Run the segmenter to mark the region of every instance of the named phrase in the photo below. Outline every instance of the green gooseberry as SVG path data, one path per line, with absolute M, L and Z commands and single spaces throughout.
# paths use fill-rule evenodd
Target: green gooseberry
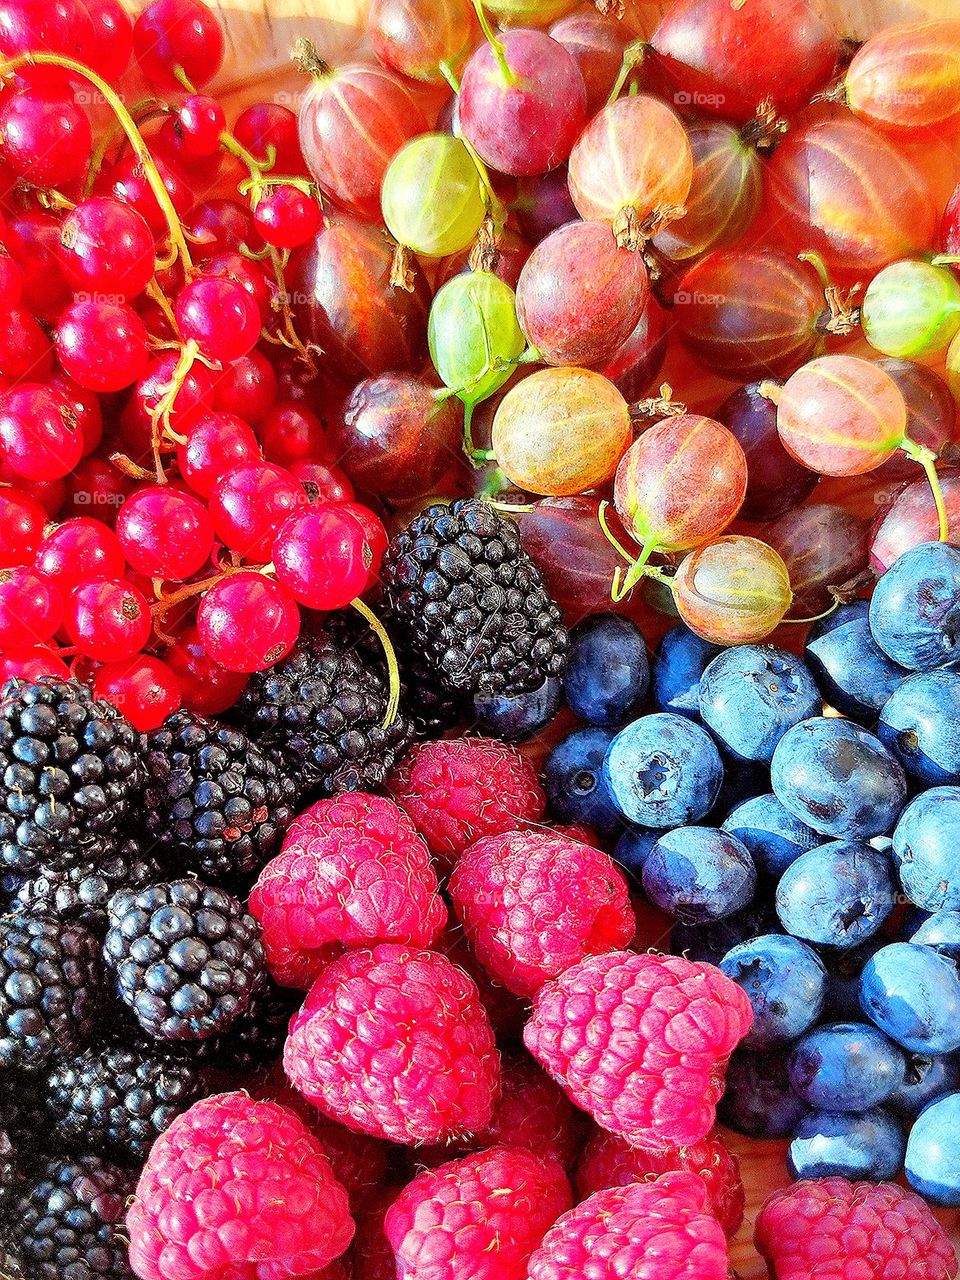
M 879 272 L 868 286 L 861 308 L 861 321 L 865 337 L 873 347 L 887 356 L 910 359 L 921 359 L 944 352 L 960 330 L 960 281 L 950 267 L 934 265 L 920 260 L 904 260 L 892 264 Z
M 441 381 L 455 392 L 465 404 L 473 406 L 490 396 L 509 379 L 526 344 L 517 319 L 515 293 L 509 285 L 489 271 L 473 271 L 454 276 L 438 291 L 431 305 L 428 324 L 428 341 L 431 357 Z
M 477 234 L 486 212 L 481 175 L 469 150 L 460 139 L 442 133 L 429 133 L 417 137 L 403 147 L 391 161 L 383 180 L 381 198 L 384 221 L 398 243 L 417 253 L 432 257 L 444 257 L 465 249 Z

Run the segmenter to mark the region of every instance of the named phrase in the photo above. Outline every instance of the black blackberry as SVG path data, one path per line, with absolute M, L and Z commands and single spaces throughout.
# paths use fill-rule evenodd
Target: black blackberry
M 0 1127 L 0 1223 L 4 1220 L 5 1214 L 12 1202 L 16 1186 L 17 1170 L 15 1160 L 15 1150 L 13 1142 L 10 1136 L 4 1128 Z
M 401 678 L 403 710 L 418 737 L 436 737 L 474 720 L 472 699 L 464 691 L 447 689 L 439 682 L 429 662 L 412 645 L 402 643 L 403 627 L 395 625 L 391 615 L 386 614 L 384 620 L 394 640 Z
M 121 839 L 111 836 L 98 843 L 98 857 L 71 868 L 52 871 L 42 868 L 38 874 L 21 882 L 10 904 L 12 910 L 24 909 L 70 920 L 77 920 L 101 937 L 106 928 L 107 907 L 112 895 L 122 889 L 135 889 L 162 879 L 161 866 L 157 859 L 142 852 L 140 842 L 135 838 Z
M 82 925 L 24 912 L 0 918 L 0 1069 L 33 1071 L 41 1068 L 54 1051 L 75 1053 L 91 1039 L 99 1006 L 102 977 L 96 937 Z
M 168 1127 L 172 1120 L 202 1094 L 199 1067 L 187 1058 L 175 1056 L 158 1047 L 108 1045 L 57 1061 L 47 1079 L 47 1111 L 53 1125 L 53 1137 L 71 1151 L 112 1156 L 123 1161 L 143 1161 L 154 1140 Z
M 127 1246 L 121 1235 L 127 1199 L 134 1189 L 135 1175 L 91 1155 L 72 1160 L 52 1159 L 41 1169 L 39 1179 L 16 1199 L 6 1243 L 26 1280 L 130 1280 Z
M 463 499 L 426 508 L 390 542 L 381 570 L 391 611 L 402 627 L 404 644 L 418 652 L 446 689 L 474 694 L 519 693 L 539 687 L 547 677 L 563 673 L 569 639 L 557 606 L 546 591 L 539 571 L 522 547 L 515 526 L 488 504 L 478 499 Z
M 224 1033 L 249 1006 L 253 996 L 266 982 L 265 958 L 256 921 L 246 913 L 241 902 L 224 890 L 196 880 L 181 880 L 156 884 L 135 892 L 121 891 L 110 902 L 104 956 L 113 973 L 117 992 L 147 1034 L 157 1039 L 175 1041 L 198 1040 Z
M 382 652 L 370 630 L 335 621 L 316 634 L 303 636 L 289 656 L 274 667 L 252 677 L 235 710 L 253 738 L 271 745 L 284 756 L 287 766 L 296 771 L 306 791 L 326 797 L 348 790 L 377 790 L 412 737 L 409 721 L 399 714 L 387 728 L 383 725 L 388 702 L 388 685 Z
M 197 1044 L 197 1060 L 204 1065 L 228 1071 L 251 1073 L 279 1062 L 291 1018 L 303 1002 L 303 993 L 279 987 L 268 979 L 263 988 L 253 996 L 249 1006 L 224 1035 Z
M 149 735 L 147 757 L 149 779 L 144 791 L 145 826 L 163 853 L 176 854 L 181 863 L 198 871 L 210 880 L 232 882 L 257 872 L 279 848 L 283 835 L 296 813 L 299 788 L 290 775 L 240 730 L 186 711 L 179 711 L 167 718 L 162 726 Z
M 49 1122 L 46 1115 L 46 1078 L 43 1071 L 31 1074 L 15 1073 L 0 1074 L 0 1129 L 4 1130 L 12 1141 L 21 1171 L 29 1167 L 34 1167 L 52 1154 L 46 1145 L 49 1135 Z

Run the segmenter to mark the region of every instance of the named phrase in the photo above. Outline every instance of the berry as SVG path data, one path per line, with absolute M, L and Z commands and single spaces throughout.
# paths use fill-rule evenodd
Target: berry
M 328 965 L 316 980 L 301 1011 L 294 1016 L 284 1054 L 284 1068 L 293 1085 L 326 1114 L 353 1129 L 405 1144 L 447 1141 L 489 1126 L 499 1085 L 499 1061 L 492 1032 L 473 982 L 442 955 L 383 943 L 375 948 L 352 951 Z M 368 1023 L 374 1013 L 377 1027 L 376 1044 L 369 1038 Z
M 242 572 L 227 576 L 214 584 L 204 595 L 197 613 L 197 631 L 208 657 L 227 670 L 244 674 L 263 670 L 284 658 L 294 647 L 300 631 L 300 615 L 294 596 L 281 584 L 257 572 Z
M 907 1065 L 904 1053 L 876 1028 L 866 1023 L 839 1022 L 825 1024 L 806 1034 L 793 1048 L 788 1067 L 792 1087 L 810 1106 L 828 1111 L 859 1112 L 870 1109 L 887 1101 L 904 1077 Z
M 636 718 L 644 709 L 650 685 L 649 661 L 643 636 L 632 622 L 615 614 L 598 614 L 585 619 L 572 632 L 564 688 L 567 701 L 574 714 L 589 724 L 610 727 L 621 725 Z
M 772 645 L 742 645 L 724 651 L 712 660 L 703 672 L 699 687 L 700 715 L 706 725 L 726 748 L 739 758 L 769 762 L 781 737 L 791 726 L 822 712 L 822 699 L 813 678 L 802 662 L 793 655 Z
M 311 503 L 308 509 L 290 514 L 278 529 L 272 545 L 271 556 L 279 581 L 287 586 L 299 603 L 316 610 L 331 611 L 346 606 L 366 590 L 374 562 L 374 553 L 363 526 L 342 506 L 320 501 Z
M 7 314 L 7 322 L 0 336 L 0 377 L 10 382 L 23 382 L 32 378 L 43 379 L 51 375 L 53 364 L 53 348 L 46 334 L 30 312 L 20 307 L 14 307 Z
M 929 670 L 952 663 L 960 656 L 960 551 L 947 543 L 922 543 L 901 555 L 880 578 L 870 602 L 869 625 L 876 643 L 896 663 L 911 670 Z
M 209 498 L 211 514 L 217 537 L 249 561 L 269 561 L 275 534 L 287 517 L 306 504 L 306 498 L 296 478 L 284 467 L 257 459 L 237 466 L 221 474 L 211 487 Z
M 952 671 L 933 671 L 916 674 L 904 680 L 892 694 L 881 710 L 877 733 L 880 739 L 921 786 L 937 786 L 960 782 L 960 674 Z
M 745 800 L 729 812 L 723 823 L 723 830 L 732 834 L 747 848 L 759 872 L 772 879 L 778 879 L 783 873 L 800 855 L 822 843 L 822 837 L 784 807 L 774 794 L 768 792 Z
M 517 695 L 493 694 L 476 696 L 472 704 L 477 728 L 482 734 L 508 742 L 525 741 L 537 735 L 552 722 L 560 709 L 563 698 L 563 681 L 551 676 L 535 690 Z
M 146 759 L 148 779 L 144 792 L 145 825 L 160 851 L 215 882 L 234 883 L 257 872 L 279 848 L 285 832 L 294 816 L 298 795 L 297 783 L 266 753 L 253 744 L 242 731 L 207 719 L 190 711 L 178 711 L 167 719 L 148 739 Z
M 90 122 L 82 107 L 75 101 L 66 88 L 61 93 L 48 81 L 44 84 L 32 84 L 22 91 L 7 90 L 0 101 L 0 134 L 3 140 L 3 158 L 20 177 L 39 187 L 59 187 L 80 177 L 90 157 L 92 141 Z
M 445 866 L 452 866 L 468 846 L 483 838 L 537 823 L 543 818 L 545 799 L 534 769 L 513 747 L 487 738 L 454 738 L 418 744 L 408 750 L 387 780 L 391 795 L 409 815 L 436 858 Z
M 960 1065 L 954 1057 L 906 1053 L 906 1071 L 886 1105 L 908 1123 L 923 1111 L 928 1104 L 960 1088 Z M 907 1162 L 911 1159 L 908 1140 Z
M 753 1024 L 742 1041 L 744 1049 L 759 1050 L 794 1040 L 817 1021 L 824 1005 L 826 986 L 826 975 L 823 962 L 809 946 L 793 937 L 770 934 L 758 936 L 733 947 L 719 962 L 720 969 L 744 991 L 753 1008 Z
M 934 1102 L 925 1109 L 915 1122 L 909 1136 L 906 1152 L 906 1175 L 910 1185 L 930 1202 L 939 1205 L 955 1207 L 960 1205 L 960 1177 L 958 1173 L 960 1153 L 957 1138 L 960 1115 L 960 1093 L 954 1092 Z
M 79 653 L 100 662 L 123 661 L 139 653 L 148 642 L 152 629 L 150 608 L 143 594 L 126 580 L 106 580 L 87 583 L 74 588 L 65 602 L 63 625 L 68 638 Z
M 63 600 L 54 586 L 29 568 L 0 569 L 0 645 L 7 652 L 21 650 L 50 641 L 61 623 L 63 612 Z
M 673 827 L 697 821 L 708 813 L 718 795 L 723 777 L 723 765 L 717 748 L 706 730 L 679 714 L 658 713 L 642 717 L 620 731 L 611 742 L 603 766 L 603 777 L 617 807 L 627 819 L 640 825 L 660 828 Z
M 528 1280 L 577 1280 L 588 1275 L 594 1280 L 616 1280 L 623 1275 L 668 1277 L 672 1280 L 726 1280 L 729 1271 L 726 1239 L 719 1223 L 709 1210 L 704 1181 L 689 1172 L 673 1172 L 660 1175 L 656 1180 L 599 1190 L 558 1219 L 530 1260 Z
M 113 975 L 116 992 L 148 1035 L 161 1040 L 198 1040 L 222 1033 L 247 1009 L 254 994 L 263 986 L 266 978 L 265 960 L 256 922 L 246 913 L 237 898 L 197 880 L 179 880 L 115 894 L 109 905 L 109 925 L 104 944 L 104 958 Z
M 75 587 L 92 581 L 123 578 L 126 567 L 123 552 L 118 539 L 111 529 L 97 519 L 79 517 L 64 521 L 45 535 L 39 545 L 35 561 L 36 571 L 54 583 L 65 597 Z
M 0 493 L 0 567 L 7 568 L 30 563 L 43 535 L 43 529 L 47 515 L 41 506 L 25 493 L 12 488 L 4 488 Z
M 161 874 L 159 863 L 152 855 L 141 851 L 139 839 L 114 837 L 94 841 L 86 852 L 92 861 L 58 870 L 41 870 L 18 885 L 13 905 L 32 913 L 80 923 L 100 938 L 106 932 L 108 904 L 114 893 L 121 889 L 138 889 L 159 879 Z
M 125 301 L 140 295 L 155 273 L 155 248 L 153 236 L 144 218 L 132 208 L 108 197 L 95 197 L 84 201 L 69 212 L 62 223 L 60 234 L 60 259 L 73 286 L 77 290 L 108 294 Z
M 445 688 L 480 693 L 517 693 L 538 687 L 545 677 L 563 674 L 568 638 L 557 607 L 545 591 L 541 575 L 520 544 L 516 528 L 487 503 L 472 499 L 426 507 L 390 544 L 383 565 L 383 579 L 390 605 L 411 646 L 419 650 Z
M 875 722 L 882 707 L 904 678 L 907 673 L 886 655 L 873 638 L 868 621 L 869 605 L 865 600 L 842 605 L 811 628 L 806 641 L 805 660 L 827 703 L 843 714 L 868 726 Z
M 221 66 L 224 49 L 224 35 L 215 14 L 199 0 L 153 0 L 138 16 L 133 29 L 133 48 L 142 72 L 154 88 L 166 92 L 180 92 L 184 86 L 176 73 L 181 72 L 189 84 L 199 88 L 212 79 Z
M 200 276 L 184 287 L 175 299 L 174 312 L 183 340 L 193 342 L 206 359 L 225 364 L 248 354 L 259 338 L 261 323 L 260 313 L 255 302 L 243 285 L 231 279 L 215 276 Z
M 217 411 L 204 415 L 193 425 L 184 443 L 178 446 L 178 467 L 185 482 L 202 498 L 209 498 L 216 483 L 222 476 L 235 467 L 259 460 L 259 447 L 256 436 L 247 422 L 229 412 Z M 218 381 L 218 398 L 222 384 Z
M 727 1058 L 751 1027 L 752 1010 L 745 993 L 718 970 L 680 957 L 613 952 L 579 961 L 538 993 L 523 1037 L 527 1048 L 575 1102 L 603 1127 L 638 1145 L 659 1141 L 681 1146 L 703 1139 L 712 1127 Z
M 820 1181 L 803 1181 L 773 1194 L 764 1205 L 756 1222 L 755 1245 L 770 1267 L 774 1280 L 808 1280 L 812 1273 L 826 1280 L 843 1280 L 856 1267 L 873 1280 L 943 1280 L 956 1272 L 956 1251 L 926 1205 L 917 1196 L 893 1184 L 875 1185 L 833 1177 Z
M 732 1055 L 727 1071 L 727 1087 L 719 1109 L 720 1117 L 726 1125 L 738 1132 L 754 1138 L 790 1138 L 799 1122 L 809 1110 L 793 1091 L 788 1077 L 786 1052 L 773 1050 L 760 1053 L 739 1050 Z
M 533 997 L 548 979 L 556 977 L 582 958 L 625 947 L 632 941 L 636 926 L 626 882 L 606 853 L 550 832 L 514 832 L 483 838 L 463 852 L 450 879 L 449 894 L 475 954 L 491 976 L 519 996 Z
M 501 1089 L 490 1126 L 469 1140 L 471 1146 L 481 1149 L 501 1144 L 525 1148 L 541 1156 L 554 1156 L 565 1168 L 571 1163 L 581 1143 L 583 1117 L 572 1105 L 554 1081 L 525 1052 L 502 1058 Z
M 6 1216 L 11 1208 L 17 1180 L 17 1170 L 15 1160 L 15 1150 L 10 1136 L 4 1128 L 0 1127 L 0 1214 Z M 2 1244 L 2 1234 L 0 1234 L 0 1244 Z
M 196 627 L 188 626 L 179 632 L 175 643 L 166 651 L 165 659 L 180 683 L 183 707 L 201 715 L 214 715 L 225 711 L 234 705 L 248 682 L 248 674 L 229 671 L 211 658 Z
M 273 1102 L 255 1100 L 239 1091 L 202 1099 L 175 1120 L 154 1145 L 141 1174 L 127 1218 L 131 1267 L 140 1280 L 200 1280 L 213 1274 L 269 1274 L 297 1276 L 319 1271 L 347 1249 L 354 1231 L 347 1198 L 319 1144 L 296 1115 Z M 165 1224 L 177 1222 L 176 1234 L 170 1233 Z
M 866 963 L 860 979 L 860 1001 L 864 1013 L 894 1041 L 909 1051 L 932 1055 L 955 1052 L 960 1046 L 960 974 L 955 963 L 932 948 L 912 943 L 893 943 L 878 950 Z
M 126 303 L 95 300 L 73 302 L 59 316 L 55 338 L 57 355 L 65 372 L 84 389 L 100 393 L 116 392 L 131 386 L 145 373 L 149 359 L 147 332 L 138 314 Z
M 933 787 L 917 796 L 905 808 L 893 833 L 893 854 L 902 886 L 909 900 L 927 911 L 960 910 L 960 863 L 955 835 L 960 817 L 960 787 Z
M 720 646 L 709 643 L 680 623 L 666 633 L 657 649 L 652 666 L 651 677 L 654 702 L 661 711 L 678 713 L 695 719 L 699 717 L 699 684 L 704 671 L 712 659 L 722 652 Z
M 288 183 L 269 186 L 258 201 L 254 210 L 254 220 L 257 228 L 267 243 L 283 249 L 293 249 L 305 244 L 313 238 L 320 229 L 321 221 L 320 207 L 316 199 Z
M 841 1176 L 879 1181 L 896 1177 L 904 1165 L 905 1139 L 900 1123 L 881 1108 L 856 1113 L 815 1111 L 804 1117 L 799 1123 L 787 1152 L 787 1164 L 793 1178 Z
M 0 395 L 0 448 L 3 460 L 15 476 L 28 480 L 40 481 L 57 479 L 67 474 L 81 459 L 83 447 L 83 438 L 74 414 L 65 396 L 54 387 L 22 380 L 18 385 Z
M 221 137 L 226 125 L 224 109 L 215 98 L 201 94 L 190 94 L 179 107 L 176 118 L 177 129 L 184 153 L 192 159 L 202 158 L 214 155 L 219 151 Z
M 643 1181 L 671 1172 L 687 1172 L 700 1176 L 707 1188 L 709 1207 L 729 1239 L 734 1236 L 742 1223 L 744 1211 L 744 1192 L 739 1163 L 721 1137 L 714 1135 L 687 1147 L 675 1148 L 662 1146 L 645 1148 L 631 1146 L 621 1138 L 597 1129 L 587 1143 L 577 1165 L 576 1188 L 581 1199 L 607 1188 Z
M 686 923 L 696 924 L 721 919 L 743 909 L 752 900 L 756 886 L 756 872 L 753 860 L 746 846 L 728 832 L 710 827 L 678 827 L 662 834 L 645 859 L 642 876 L 644 890 L 651 902 L 665 912 Z
M 109 662 L 98 668 L 93 679 L 92 686 L 95 696 L 104 699 L 125 713 L 138 732 L 146 732 L 156 728 L 169 716 L 178 710 L 182 699 L 181 682 L 168 664 L 150 655 L 139 654 L 127 660 Z
M 603 763 L 615 735 L 610 729 L 591 727 L 573 732 L 559 742 L 550 753 L 544 765 L 543 780 L 552 815 L 564 822 L 583 822 L 606 835 L 614 835 L 622 828 L 623 819 L 615 803 L 603 773 Z
M 199 571 L 212 554 L 214 536 L 213 525 L 204 503 L 192 495 L 163 484 L 139 488 L 125 501 L 117 516 L 116 532 L 125 557 L 133 569 L 147 577 L 184 581 Z
M 407 816 L 389 800 L 350 791 L 332 800 L 320 801 L 297 818 L 277 856 L 263 869 L 250 895 L 249 908 L 259 924 L 271 974 L 280 984 L 308 989 L 325 964 L 339 949 L 392 941 L 423 948 L 432 945 L 447 918 L 428 851 Z
M 278 390 L 277 378 L 271 363 L 256 349 L 226 367 L 217 379 L 215 387 L 215 409 L 220 412 L 235 415 L 245 423 L 259 423 L 267 414 L 276 399 Z M 254 452 L 238 461 L 252 460 L 258 455 Z M 285 463 L 286 459 L 271 458 Z
M 422 1172 L 403 1190 L 386 1213 L 384 1228 L 397 1260 L 398 1274 L 424 1280 L 453 1280 L 467 1273 L 474 1280 L 525 1280 L 529 1256 L 540 1243 L 545 1232 L 571 1204 L 570 1186 L 558 1162 L 514 1146 L 494 1146 L 482 1152 Z

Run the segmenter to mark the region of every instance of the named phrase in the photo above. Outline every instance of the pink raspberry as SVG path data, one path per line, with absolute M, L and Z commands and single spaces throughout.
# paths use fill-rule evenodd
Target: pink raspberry
M 920 1197 L 892 1183 L 851 1182 L 842 1178 L 829 1178 L 817 1181 L 801 1181 L 769 1197 L 756 1220 L 755 1247 L 765 1259 L 775 1280 L 900 1280 L 953 1280 L 957 1273 L 957 1255 L 944 1230 Z
M 679 957 L 621 952 L 586 958 L 540 989 L 523 1036 L 528 1050 L 561 1085 L 575 1104 L 592 1115 L 599 1125 L 637 1145 L 687 1145 L 701 1140 L 712 1130 L 728 1057 L 752 1024 L 752 1008 L 743 990 L 713 966 Z
M 516 1147 L 498 1146 L 420 1173 L 398 1196 L 385 1218 L 385 1232 L 396 1256 L 398 1280 L 517 1280 L 524 1280 L 528 1260 L 547 1230 L 572 1203 L 569 1184 L 558 1161 Z
M 515 831 L 482 839 L 463 852 L 450 878 L 449 893 L 475 953 L 489 973 L 517 995 L 533 997 L 545 982 L 586 957 L 624 947 L 633 939 L 635 924 L 627 883 L 611 858 L 604 852 L 552 832 Z
M 597 1128 L 583 1150 L 576 1172 L 576 1188 L 581 1199 L 605 1188 L 651 1179 L 668 1172 L 683 1171 L 700 1176 L 707 1188 L 709 1207 L 729 1239 L 735 1235 L 743 1220 L 745 1197 L 739 1162 L 721 1138 L 715 1134 L 689 1146 L 648 1148 L 633 1147 L 620 1137 Z
M 495 740 L 477 737 L 426 742 L 410 748 L 388 780 L 389 791 L 408 814 L 436 857 L 449 869 L 466 847 L 484 836 L 505 832 L 542 819 L 546 801 L 534 767 L 511 746 Z
M 250 895 L 249 909 L 261 924 L 263 942 L 272 977 L 283 985 L 307 989 L 322 967 L 342 949 L 392 940 L 423 948 L 432 944 L 447 917 L 430 854 L 409 818 L 390 800 L 357 792 L 318 802 L 302 814 L 289 829 L 279 854 L 264 867 Z
M 391 943 L 345 954 L 325 968 L 312 987 L 301 1010 L 292 1019 L 284 1053 L 284 1068 L 294 1087 L 328 1115 L 350 1128 L 403 1144 L 430 1143 L 455 1139 L 489 1125 L 499 1087 L 500 1066 L 493 1033 L 472 980 L 442 955 Z
M 703 1181 L 690 1173 L 667 1173 L 651 1181 L 600 1190 L 563 1215 L 551 1229 L 529 1261 L 528 1280 L 642 1280 L 727 1280 L 729 1263 L 726 1239 L 718 1221 L 708 1212 L 706 1188 Z
M 346 1250 L 354 1233 L 346 1192 L 336 1179 L 320 1145 L 296 1116 L 275 1103 L 254 1100 L 241 1091 L 204 1098 L 178 1117 L 152 1146 L 127 1217 L 131 1267 L 142 1280 L 282 1280 L 321 1271 Z

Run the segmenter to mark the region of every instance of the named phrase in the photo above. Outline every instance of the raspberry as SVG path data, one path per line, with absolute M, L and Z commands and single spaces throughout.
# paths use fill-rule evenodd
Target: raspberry
M 524 1280 L 528 1259 L 556 1218 L 570 1207 L 572 1193 L 558 1161 L 521 1148 L 497 1146 L 419 1174 L 400 1194 L 385 1216 L 385 1232 L 397 1258 L 397 1274 L 405 1280 L 454 1280 L 469 1275 L 472 1280 Z
M 600 1190 L 563 1215 L 551 1229 L 530 1260 L 527 1276 L 533 1280 L 619 1280 L 628 1276 L 636 1280 L 728 1280 L 728 1257 L 726 1241 L 721 1227 L 708 1211 L 705 1184 L 692 1173 L 665 1173 L 653 1181 Z
M 620 952 L 584 959 L 539 991 L 523 1037 L 527 1048 L 576 1103 L 602 1126 L 636 1145 L 668 1144 L 681 1146 L 702 1140 L 712 1128 L 728 1056 L 751 1026 L 752 1010 L 745 993 L 714 967 L 675 956 Z
M 155 1143 L 142 1172 L 127 1219 L 131 1265 L 141 1280 L 193 1280 L 200 1277 L 223 1279 L 225 1272 L 243 1280 L 283 1280 L 321 1270 L 347 1249 L 354 1231 L 345 1190 L 336 1180 L 321 1147 L 296 1116 L 272 1102 L 255 1101 L 240 1091 L 203 1099 L 181 1115 Z
M 456 1139 L 489 1125 L 499 1085 L 499 1062 L 494 1037 L 473 981 L 443 956 L 391 943 L 344 954 L 323 970 L 292 1022 L 284 1054 L 284 1068 L 294 1087 L 327 1114 L 352 1129 L 408 1144 Z
M 916 1195 L 890 1183 L 851 1182 L 842 1178 L 829 1178 L 817 1181 L 801 1181 L 772 1195 L 762 1208 L 756 1223 L 755 1244 L 767 1262 L 774 1280 L 843 1280 L 952 1280 L 957 1275 L 957 1255 L 942 1226 L 936 1221 L 927 1205 Z
M 409 819 L 391 800 L 359 793 L 345 793 L 335 799 L 317 802 L 294 822 L 279 853 L 263 870 L 249 897 L 250 912 L 261 922 L 263 941 L 271 974 L 280 984 L 306 989 L 340 948 L 391 941 L 429 947 L 447 918 L 428 850 Z
M 608 854 L 551 832 L 511 832 L 482 839 L 462 853 L 449 882 L 450 896 L 477 957 L 492 976 L 516 994 L 532 998 L 548 978 L 555 977 L 586 956 L 626 947 L 634 936 L 635 922 L 626 881 Z
M 546 801 L 533 766 L 510 745 L 486 738 L 464 738 L 421 743 L 408 751 L 387 781 L 390 794 L 407 812 L 436 857 L 449 868 L 468 845 L 485 836 L 512 830 L 543 818 Z
M 709 1207 L 729 1239 L 735 1235 L 743 1220 L 745 1196 L 739 1161 L 717 1134 L 686 1147 L 635 1148 L 616 1135 L 597 1129 L 586 1144 L 576 1170 L 576 1190 L 582 1199 L 600 1190 L 633 1182 L 651 1180 L 663 1173 L 684 1171 L 700 1176 L 707 1188 Z

